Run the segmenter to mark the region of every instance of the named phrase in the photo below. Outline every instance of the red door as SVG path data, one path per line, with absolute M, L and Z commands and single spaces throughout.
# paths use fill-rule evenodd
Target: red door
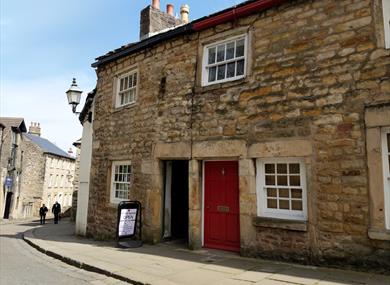
M 238 166 L 238 161 L 210 161 L 205 163 L 205 186 L 204 245 L 206 247 L 234 251 L 239 251 L 240 247 L 239 207 Z

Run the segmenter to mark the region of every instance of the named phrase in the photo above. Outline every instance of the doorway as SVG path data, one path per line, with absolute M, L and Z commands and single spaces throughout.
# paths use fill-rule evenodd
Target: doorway
M 13 193 L 11 192 L 7 192 L 5 206 L 4 214 L 3 218 L 5 219 L 9 219 L 11 204 Z
M 204 247 L 233 251 L 238 252 L 240 249 L 240 236 L 239 213 L 239 194 L 238 171 L 238 161 L 206 161 L 204 165 L 204 186 L 205 190 L 204 207 Z
M 188 160 L 174 160 L 172 161 L 166 161 L 165 166 L 165 180 L 164 203 L 164 223 L 163 238 L 166 240 L 179 240 L 188 243 L 189 219 L 189 187 L 188 183 L 189 165 Z

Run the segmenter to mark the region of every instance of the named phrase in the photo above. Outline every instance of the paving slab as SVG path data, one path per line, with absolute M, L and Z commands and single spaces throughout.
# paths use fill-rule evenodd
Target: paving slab
M 305 285 L 390 285 L 390 276 L 378 275 L 367 273 L 299 265 L 295 264 L 240 257 L 238 254 L 221 251 L 204 249 L 192 251 L 177 243 L 166 243 L 155 245 L 145 245 L 139 248 L 131 249 L 117 249 L 115 242 L 103 242 L 74 236 L 74 224 L 68 221 L 62 221 L 57 225 L 50 224 L 41 226 L 37 224 L 34 230 L 25 233 L 24 238 L 28 243 L 46 254 L 53 256 L 75 266 L 107 275 L 112 278 L 95 281 L 96 285 L 101 284 L 125 284 L 124 280 L 132 284 L 159 285 L 274 285 L 300 284 Z

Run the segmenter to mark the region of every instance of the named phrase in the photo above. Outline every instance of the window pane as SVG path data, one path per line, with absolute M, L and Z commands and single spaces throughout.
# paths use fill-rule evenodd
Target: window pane
M 128 87 L 128 77 L 125 77 L 124 80 L 124 89 L 127 89 Z
M 218 67 L 217 78 L 218 80 L 222 80 L 225 79 L 225 74 L 226 66 L 225 64 L 223 65 L 219 65 Z
M 277 173 L 280 174 L 286 174 L 287 172 L 287 164 L 277 164 Z
M 287 209 L 287 211 L 290 207 L 289 206 L 289 200 L 279 200 L 279 209 Z
M 273 188 L 267 188 L 267 197 L 274 197 L 278 196 L 275 194 L 277 194 L 277 190 Z
M 279 197 L 288 198 L 289 198 L 289 189 L 278 189 L 279 193 Z
M 302 190 L 300 189 L 291 189 L 291 197 L 294 198 L 300 198 L 301 200 L 302 196 Z
M 265 173 L 275 173 L 275 164 L 265 164 Z
M 387 133 L 386 138 L 387 136 L 387 150 L 390 154 L 390 133 Z
M 225 60 L 225 44 L 221 45 L 220 44 L 217 48 L 217 62 L 220 62 Z
M 243 75 L 244 73 L 244 60 L 240 60 L 238 61 L 237 62 L 237 67 L 236 76 Z
M 129 78 L 129 87 L 130 89 L 133 85 L 133 76 L 131 75 L 127 78 Z
M 290 176 L 289 178 L 290 180 L 290 184 L 288 185 L 293 186 L 300 186 L 300 176 Z
M 121 92 L 124 88 L 124 79 L 120 79 L 120 90 Z
M 266 185 L 275 185 L 275 176 L 273 175 L 266 175 L 265 180 Z
M 298 201 L 294 200 L 290 203 L 292 203 L 292 210 L 301 210 L 299 211 L 303 210 L 302 203 L 302 201 Z
M 215 63 L 216 52 L 216 48 L 214 47 L 209 49 L 208 50 L 208 64 L 212 64 Z
M 281 186 L 285 186 L 289 185 L 287 183 L 287 176 L 283 176 L 279 175 L 277 177 L 277 185 Z
M 208 81 L 211 82 L 215 81 L 216 79 L 216 67 L 213 67 L 209 68 L 209 76 Z
M 137 84 L 137 73 L 133 74 L 133 86 L 136 86 Z
M 226 47 L 226 60 L 228 60 L 234 58 L 234 48 L 235 42 L 230 42 L 232 43 L 228 43 Z
M 239 57 L 244 56 L 244 39 L 243 39 L 236 41 L 236 57 Z
M 296 174 L 300 173 L 300 171 L 299 164 L 289 164 L 289 173 L 292 174 Z
M 228 63 L 227 66 L 227 78 L 230 78 L 235 76 L 235 64 L 237 63 L 233 62 L 230 62 L 232 63 Z
M 277 200 L 273 199 L 267 199 L 267 207 L 270 208 L 276 209 L 277 207 Z

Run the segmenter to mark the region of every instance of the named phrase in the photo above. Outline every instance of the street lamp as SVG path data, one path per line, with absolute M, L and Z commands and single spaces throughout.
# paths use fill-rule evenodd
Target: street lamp
M 76 108 L 79 103 L 80 103 L 81 95 L 82 91 L 81 90 L 78 86 L 74 77 L 71 85 L 68 91 L 66 91 L 68 101 L 69 105 L 72 105 L 72 112 L 76 114 L 80 113 L 78 112 L 76 112 Z

